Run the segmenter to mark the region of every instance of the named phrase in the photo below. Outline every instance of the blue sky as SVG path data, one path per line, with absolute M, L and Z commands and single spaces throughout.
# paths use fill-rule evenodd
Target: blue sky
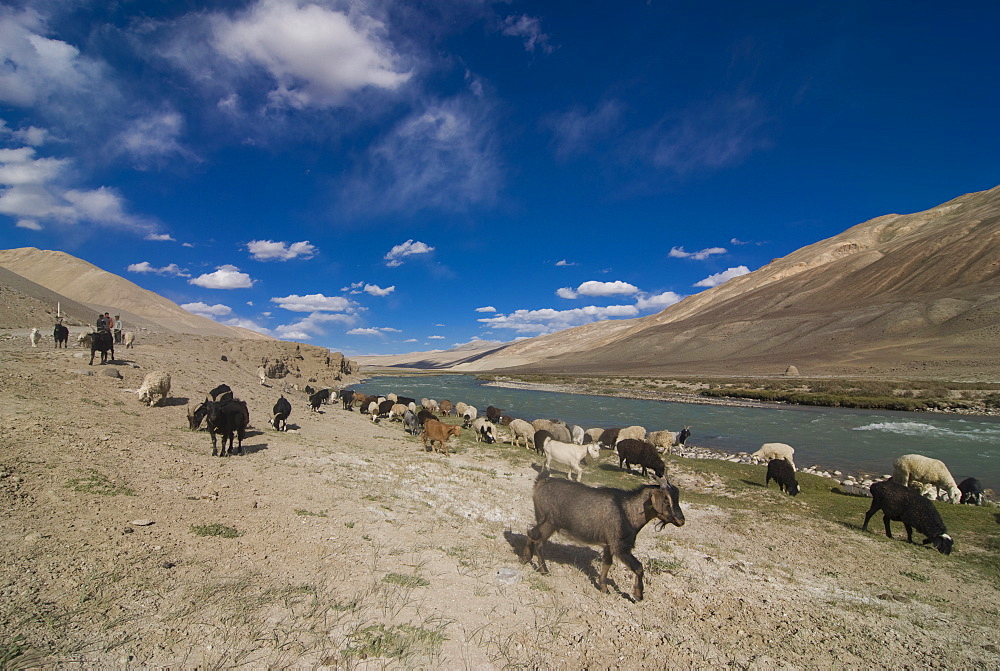
M 446 348 L 475 339 L 503 341 L 546 333 L 600 319 L 640 317 L 877 215 L 914 212 L 1000 183 L 999 3 L 745 2 L 496 2 L 464 0 L 426 2 L 254 0 L 244 1 L 7 2 L 0 9 L 0 220 L 7 246 L 61 249 L 217 320 L 357 355 Z

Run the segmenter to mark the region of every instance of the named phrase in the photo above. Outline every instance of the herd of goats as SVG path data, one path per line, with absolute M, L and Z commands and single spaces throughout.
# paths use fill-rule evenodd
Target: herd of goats
M 556 420 L 538 419 L 531 422 L 503 414 L 503 410 L 489 405 L 482 417 L 476 407 L 460 402 L 414 399 L 394 394 L 370 395 L 349 389 L 313 389 L 305 387 L 311 411 L 338 400 L 346 411 L 358 409 L 376 422 L 382 419 L 401 421 L 405 431 L 422 439 L 425 449 L 448 455 L 448 439 L 470 429 L 477 442 L 494 443 L 501 440 L 535 449 L 545 460 L 534 485 L 533 496 L 536 524 L 527 531 L 527 541 L 520 558 L 523 564 L 536 557 L 539 572 L 548 573 L 541 546 L 558 530 L 582 542 L 604 547 L 598 589 L 607 592 L 607 574 L 616 557 L 636 575 L 631 596 L 636 601 L 643 599 L 643 567 L 632 553 L 638 532 L 650 521 L 657 520 L 659 530 L 668 524 L 682 526 L 685 521 L 677 487 L 668 481 L 662 454 L 685 444 L 691 430 L 647 432 L 642 426 L 588 430 Z M 918 455 L 905 455 L 896 461 L 893 478 L 871 484 L 872 503 L 862 527 L 865 532 L 874 513 L 882 511 L 886 535 L 891 538 L 890 521 L 901 521 L 912 544 L 914 528 L 926 537 L 923 542 L 948 555 L 955 544 L 930 498 L 982 505 L 984 488 L 972 477 L 957 485 L 943 462 Z M 206 423 L 212 438 L 213 456 L 242 455 L 242 443 L 249 420 L 248 404 L 234 397 L 230 386 L 223 384 L 212 390 L 204 402 L 188 404 L 188 421 L 192 431 Z M 634 465 L 656 482 L 632 490 L 582 485 L 582 463 L 587 456 L 598 458 L 602 448 L 615 450 L 621 468 L 630 473 Z M 767 463 L 766 486 L 774 479 L 780 490 L 794 497 L 799 491 L 791 445 L 768 443 L 750 457 Z M 149 405 L 169 392 L 169 375 L 153 371 L 136 393 Z M 285 430 L 292 407 L 283 394 L 274 405 L 269 425 L 277 431 Z M 566 479 L 549 477 L 553 463 L 566 468 Z M 461 417 L 461 425 L 442 421 L 447 416 Z M 221 436 L 221 451 L 216 444 L 216 435 Z

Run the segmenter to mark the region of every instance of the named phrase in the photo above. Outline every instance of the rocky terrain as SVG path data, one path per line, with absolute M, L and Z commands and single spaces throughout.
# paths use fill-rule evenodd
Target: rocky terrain
M 289 344 L 149 333 L 131 350 L 117 350 L 113 364 L 89 366 L 80 349 L 54 350 L 50 336 L 31 349 L 22 327 L 0 332 L 0 535 L 0 667 L 56 667 L 412 667 L 481 668 L 800 667 L 987 668 L 1000 666 L 1000 594 L 997 587 L 998 523 L 993 509 L 937 504 L 957 541 L 951 557 L 917 545 L 882 536 L 880 514 L 867 534 L 859 529 L 869 500 L 834 494 L 823 479 L 799 475 L 805 490 L 794 499 L 762 486 L 764 468 L 671 457 L 670 478 L 680 489 L 686 525 L 657 532 L 651 524 L 641 532 L 635 553 L 647 570 L 646 600 L 630 600 L 631 574 L 616 561 L 608 595 L 596 591 L 600 552 L 556 535 L 546 550 L 551 573 L 544 576 L 516 559 L 532 517 L 533 454 L 522 448 L 477 444 L 467 435 L 454 442 L 452 457 L 428 453 L 395 422 L 372 420 L 331 405 L 310 413 L 300 388 L 312 377 L 322 384 L 349 384 L 341 363 Z M 224 381 L 250 406 L 252 429 L 244 442 L 245 456 L 213 458 L 208 433 L 188 430 L 184 407 Z M 146 408 L 132 392 L 152 369 L 170 372 L 173 386 L 165 404 Z M 585 467 L 584 482 L 637 486 L 642 478 L 621 473 L 608 453 Z M 287 432 L 275 432 L 265 421 L 282 392 L 294 405 Z M 259 385 L 254 371 L 264 358 L 287 376 Z

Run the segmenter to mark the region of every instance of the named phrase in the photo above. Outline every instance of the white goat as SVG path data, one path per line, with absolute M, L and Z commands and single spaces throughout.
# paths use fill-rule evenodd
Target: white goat
M 267 377 L 266 370 L 263 366 L 259 366 L 256 372 L 260 385 L 264 385 Z
M 37 347 L 37 346 L 41 339 L 41 334 L 37 328 L 32 328 L 29 336 L 29 340 L 32 347 Z
M 126 349 L 134 348 L 133 347 L 135 340 L 135 333 L 132 331 L 128 331 L 123 334 L 123 342 Z
M 581 445 L 557 441 L 551 438 L 546 438 L 542 447 L 545 458 L 544 470 L 550 470 L 551 462 L 556 461 L 569 467 L 570 471 L 566 475 L 572 481 L 572 474 L 576 473 L 578 483 L 582 478 L 582 471 L 581 462 L 588 455 L 596 459 L 600 457 L 600 449 L 597 444 Z

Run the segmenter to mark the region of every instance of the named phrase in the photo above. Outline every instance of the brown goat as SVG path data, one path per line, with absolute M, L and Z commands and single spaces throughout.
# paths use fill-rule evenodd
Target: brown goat
M 430 442 L 431 449 L 435 449 L 433 444 L 436 442 L 440 443 L 442 452 L 447 456 L 449 456 L 447 444 L 450 436 L 461 436 L 461 430 L 459 426 L 445 424 L 435 419 L 428 419 L 424 424 L 424 429 L 421 435 L 424 445 L 425 452 L 428 448 L 428 442 Z

